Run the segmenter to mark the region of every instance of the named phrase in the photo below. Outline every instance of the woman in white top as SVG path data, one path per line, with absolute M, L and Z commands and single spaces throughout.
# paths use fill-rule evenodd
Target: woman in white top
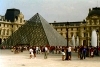
M 71 60 L 71 47 L 69 45 L 68 50 L 68 57 L 69 55 L 68 59 Z
M 32 59 L 33 55 L 33 49 L 31 48 L 29 49 L 30 55 L 30 59 Z

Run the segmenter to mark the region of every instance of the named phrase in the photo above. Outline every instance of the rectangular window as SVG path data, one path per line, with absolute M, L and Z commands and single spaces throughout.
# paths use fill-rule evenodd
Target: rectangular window
M 73 31 L 73 28 L 71 28 L 71 31 Z
M 9 35 L 9 31 L 8 29 L 6 35 Z
M 62 32 L 62 27 L 61 30 Z
M 84 33 L 84 37 L 87 37 L 87 33 Z
M 85 27 L 84 30 L 86 29 Z
M 71 38 L 73 36 L 73 32 L 71 32 Z
M 5 28 L 5 23 L 4 26 Z
M 3 35 L 5 35 L 5 28 L 3 31 Z
M 13 29 L 13 24 L 12 27 Z
M 78 36 L 78 32 L 76 32 L 76 36 Z

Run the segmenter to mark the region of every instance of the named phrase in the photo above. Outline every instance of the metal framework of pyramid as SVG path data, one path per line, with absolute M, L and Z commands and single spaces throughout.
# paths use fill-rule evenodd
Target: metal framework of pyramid
M 4 43 L 3 41 L 3 45 L 10 45 L 14 46 L 20 44 L 24 44 L 22 45 L 26 44 L 38 46 L 43 46 L 47 45 L 52 46 L 66 46 L 67 42 L 65 38 L 58 33 L 46 20 L 40 15 L 38 13 L 36 14 L 23 25 L 9 37 L 8 38 Z

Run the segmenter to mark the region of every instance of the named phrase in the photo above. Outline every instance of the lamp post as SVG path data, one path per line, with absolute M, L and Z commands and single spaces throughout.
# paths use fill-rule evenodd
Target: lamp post
M 98 50 L 99 40 L 99 30 L 97 29 L 96 33 L 97 31 L 97 56 L 99 56 Z
M 66 32 L 67 30 L 66 35 L 67 43 L 66 52 L 66 56 L 65 60 L 68 60 L 68 34 L 69 22 L 67 22 L 66 25 Z

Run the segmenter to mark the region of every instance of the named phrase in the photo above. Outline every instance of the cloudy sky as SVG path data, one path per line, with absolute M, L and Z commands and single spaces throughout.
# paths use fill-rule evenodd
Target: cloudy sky
M 76 21 L 81 21 L 86 18 L 86 17 L 88 14 L 88 12 L 89 8 L 98 7 L 100 6 L 99 3 L 100 5 L 100 1 L 98 0 L 0 0 L 0 15 L 5 15 L 7 9 L 14 8 L 20 9 L 20 11 L 24 14 L 25 20 L 27 20 L 33 16 L 34 14 L 38 13 L 49 22 L 57 21 L 58 22 L 62 22 L 71 21 L 69 22 L 73 21 L 71 22 Z

